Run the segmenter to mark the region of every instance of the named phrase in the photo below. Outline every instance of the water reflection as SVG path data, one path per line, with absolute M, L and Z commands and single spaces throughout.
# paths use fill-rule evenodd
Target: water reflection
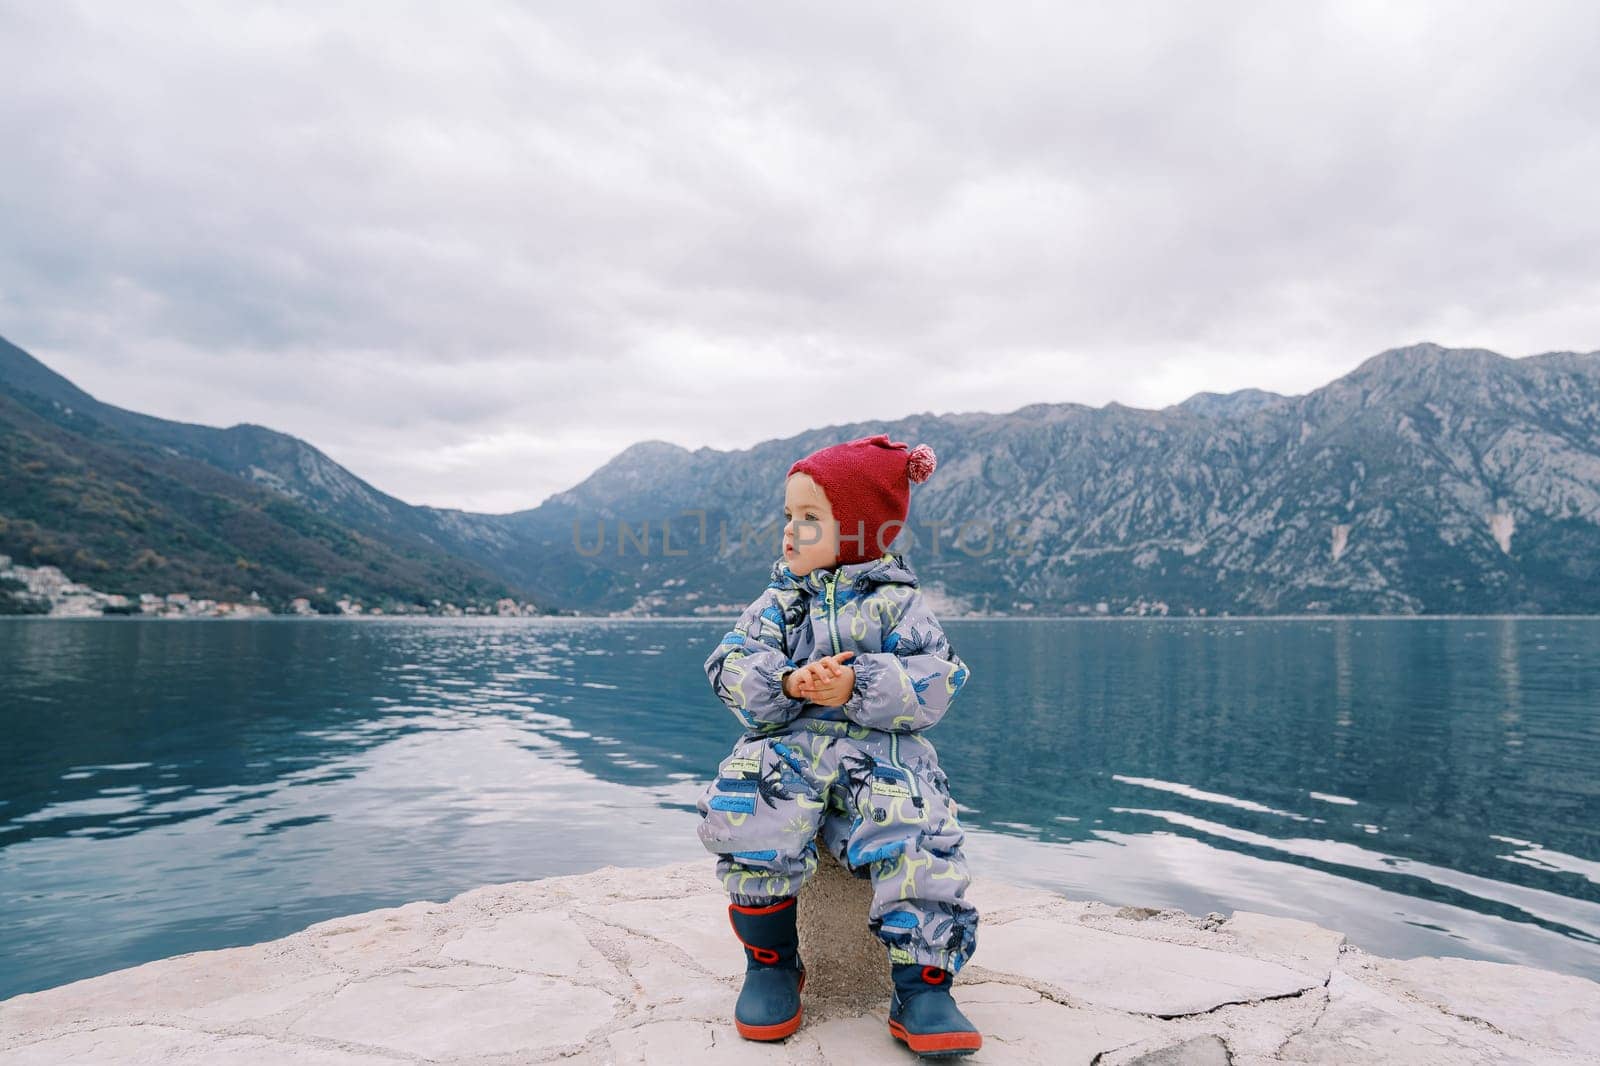
M 10 745 L 0 772 L 1 996 L 184 951 L 264 940 L 335 914 L 450 894 L 483 883 L 700 857 L 692 799 L 738 730 L 699 670 L 726 621 L 62 622 L 0 621 L 0 708 Z M 974 677 L 951 719 L 932 732 L 971 834 L 975 870 L 1111 902 L 1289 914 L 1341 929 L 1370 951 L 1451 954 L 1534 963 L 1600 978 L 1600 726 L 1592 712 L 1600 685 L 1600 620 L 1344 620 L 1280 622 L 948 622 Z
M 1503 727 L 1503 744 L 1508 750 L 1520 747 L 1523 741 L 1521 728 L 1522 696 L 1522 684 L 1515 627 L 1512 620 L 1502 619 L 1497 621 L 1496 627 L 1501 686 L 1501 696 L 1502 706 L 1499 717 Z

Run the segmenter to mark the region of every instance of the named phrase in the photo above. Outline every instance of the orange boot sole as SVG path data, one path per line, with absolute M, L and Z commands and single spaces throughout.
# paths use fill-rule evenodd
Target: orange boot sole
M 963 1032 L 920 1034 L 911 1034 L 897 1022 L 889 1021 L 889 1031 L 894 1038 L 903 1042 L 913 1051 L 920 1055 L 965 1054 L 978 1050 L 982 1044 L 982 1035 L 975 1032 Z

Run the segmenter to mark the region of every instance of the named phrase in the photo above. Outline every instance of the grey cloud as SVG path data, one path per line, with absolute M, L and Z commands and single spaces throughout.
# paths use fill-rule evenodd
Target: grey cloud
M 256 8 L 0 5 L 0 130 L 9 152 L 0 180 L 0 332 L 45 356 L 106 400 L 175 418 L 263 422 L 307 438 L 386 490 L 418 502 L 503 509 L 531 505 L 643 436 L 729 448 L 826 422 L 1070 400 L 1161 406 L 1196 388 L 1310 389 L 1383 347 L 1424 339 L 1520 353 L 1600 344 L 1600 211 L 1591 187 L 1600 159 L 1600 74 L 1588 55 L 1600 14 L 1585 4 L 1351 6 L 1248 4 L 810 6 L 786 12 L 737 4 L 527 6 L 502 2 L 465 9 L 385 4 Z M 896 389 L 829 390 L 826 406 L 769 400 L 865 366 L 891 374 Z

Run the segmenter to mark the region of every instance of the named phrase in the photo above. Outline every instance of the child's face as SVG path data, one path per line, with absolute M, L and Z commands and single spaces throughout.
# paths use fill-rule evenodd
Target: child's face
M 832 566 L 837 558 L 838 536 L 837 524 L 825 494 L 819 485 L 806 473 L 795 473 L 788 478 L 785 491 L 784 562 L 796 576 L 804 576 L 815 568 Z

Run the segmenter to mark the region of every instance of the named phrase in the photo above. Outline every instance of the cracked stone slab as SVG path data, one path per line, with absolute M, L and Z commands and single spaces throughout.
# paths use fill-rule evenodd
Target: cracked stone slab
M 202 1023 L 208 1028 L 219 1028 L 297 1011 L 331 995 L 350 979 L 344 974 L 320 974 L 295 981 L 277 982 L 259 989 L 225 997 L 209 1004 L 182 1007 L 177 1013 L 182 1017 Z
M 1213 1034 L 1206 1034 L 1142 1055 L 1130 1062 L 1129 1066 L 1230 1066 L 1234 1061 L 1225 1042 Z
M 1033 1063 L 1043 1066 L 1088 1066 L 1106 1051 L 1155 1036 L 1162 1030 L 1159 1022 L 1114 1011 L 1062 1005 L 1030 989 L 996 982 L 955 988 L 957 1002 L 985 1038 L 984 1054 L 967 1061 Z
M 1393 988 L 1458 1018 L 1481 1022 L 1508 1036 L 1566 1055 L 1600 1055 L 1600 985 L 1580 978 L 1508 964 L 1458 958 L 1427 957 L 1399 960 L 1371 957 L 1367 968 L 1387 979 Z
M 1291 1038 L 1279 1052 L 1280 1061 L 1345 1066 L 1375 1066 L 1402 1063 L 1415 1066 L 1545 1066 L 1578 1061 L 1517 1042 L 1446 1014 L 1369 985 L 1336 968 L 1330 977 L 1328 1006 L 1310 1029 Z
M 1222 1005 L 1295 995 L 1322 983 L 1286 967 L 1255 958 L 1160 941 L 1113 934 L 1085 926 L 1074 927 L 1030 917 L 981 933 L 980 951 L 985 953 L 985 968 L 1044 982 L 1078 1001 L 1120 1011 L 1168 1018 L 1210 1011 Z
M 168 959 L 0 1002 L 0 1063 L 359 1064 L 432 1061 L 450 1066 L 561 1063 L 577 1066 L 665 1063 L 844 1064 L 916 1061 L 886 1031 L 887 996 L 872 988 L 856 998 L 807 998 L 804 1025 L 786 1042 L 756 1045 L 738 1038 L 731 1016 L 744 963 L 709 861 L 649 869 L 606 868 L 591 874 L 478 888 L 443 903 L 421 902 L 322 922 L 277 941 Z M 972 1063 L 1124 1066 L 1133 1061 L 1207 1062 L 1222 1045 L 1241 1066 L 1274 1063 L 1579 1063 L 1599 1042 L 1600 984 L 1523 967 L 1448 959 L 1386 960 L 1340 945 L 1339 935 L 1302 922 L 1245 914 L 1214 922 L 1173 911 L 1119 914 L 1116 908 L 987 881 L 974 887 L 976 902 L 998 921 L 980 925 L 980 950 L 951 991 L 986 1039 Z M 808 968 L 849 967 L 853 957 L 827 948 L 858 932 L 862 916 L 840 909 L 838 942 L 821 925 Z
M 415 1053 L 431 1058 L 445 1058 L 468 1048 L 479 1056 L 538 1051 L 585 1043 L 591 1033 L 604 1030 L 615 1012 L 617 1002 L 604 992 L 539 975 L 509 974 L 481 967 L 457 966 L 434 970 L 410 970 L 382 975 L 350 984 L 294 1022 L 289 1030 L 342 1043 Z
M 715 1016 L 715 1012 L 730 1013 L 739 988 L 733 979 L 701 980 L 686 978 L 683 965 L 657 952 L 639 951 L 636 943 L 632 948 L 639 952 L 627 962 L 626 967 L 640 1001 L 649 1004 L 660 1014 L 667 1008 L 685 1007 L 684 1009 L 701 1011 L 705 1016 Z
M 1347 940 L 1344 935 L 1301 920 L 1237 910 L 1220 928 L 1253 954 L 1274 959 L 1292 968 L 1315 974 L 1320 982 L 1325 980 L 1337 962 L 1340 950 Z
M 831 1019 L 820 1023 L 811 1034 L 821 1060 L 832 1066 L 874 1066 L 903 1059 L 909 1062 L 915 1062 L 887 1032 L 886 1013 Z
M 686 898 L 671 900 L 638 900 L 593 907 L 585 912 L 607 925 L 647 935 L 673 946 L 703 971 L 717 976 L 738 977 L 744 973 L 746 959 L 733 937 L 728 918 L 728 901 L 725 895 L 698 894 Z
M 496 916 L 483 925 L 468 929 L 445 944 L 438 954 L 438 958 L 560 977 L 577 977 L 584 974 L 612 977 L 616 971 L 575 924 L 565 909 Z
M 307 928 L 300 934 L 307 949 L 315 953 L 331 966 L 357 973 L 378 973 L 397 966 L 422 964 L 431 961 L 438 949 L 442 904 L 419 902 L 396 908 L 389 908 L 321 922 Z
M 119 1025 L 67 1034 L 5 1051 L 5 1066 L 61 1066 L 66 1063 L 115 1063 L 130 1066 L 211 1066 L 218 1063 L 240 1066 L 401 1066 L 412 1060 L 295 1043 L 252 1035 L 240 1036 L 195 1032 L 173 1027 L 153 1025 Z
M 14 1038 L 61 1026 L 99 1024 L 125 1019 L 136 1021 L 176 1014 L 220 1024 L 276 1012 L 316 994 L 316 987 L 301 996 L 305 986 L 316 981 L 324 989 L 343 980 L 301 953 L 282 949 L 281 943 L 186 954 L 75 982 L 46 992 L 14 997 L 0 1006 L 0 1047 L 8 1046 Z
M 742 1039 L 731 1024 L 711 1025 L 696 1020 L 672 1020 L 650 1023 L 611 1034 L 607 1040 L 607 1052 L 603 1061 L 621 1066 L 681 1066 L 687 1062 L 698 1066 L 746 1066 L 763 1063 L 830 1063 L 832 1059 L 824 1057 L 815 1047 L 814 1036 L 794 1037 L 780 1043 L 755 1044 Z

